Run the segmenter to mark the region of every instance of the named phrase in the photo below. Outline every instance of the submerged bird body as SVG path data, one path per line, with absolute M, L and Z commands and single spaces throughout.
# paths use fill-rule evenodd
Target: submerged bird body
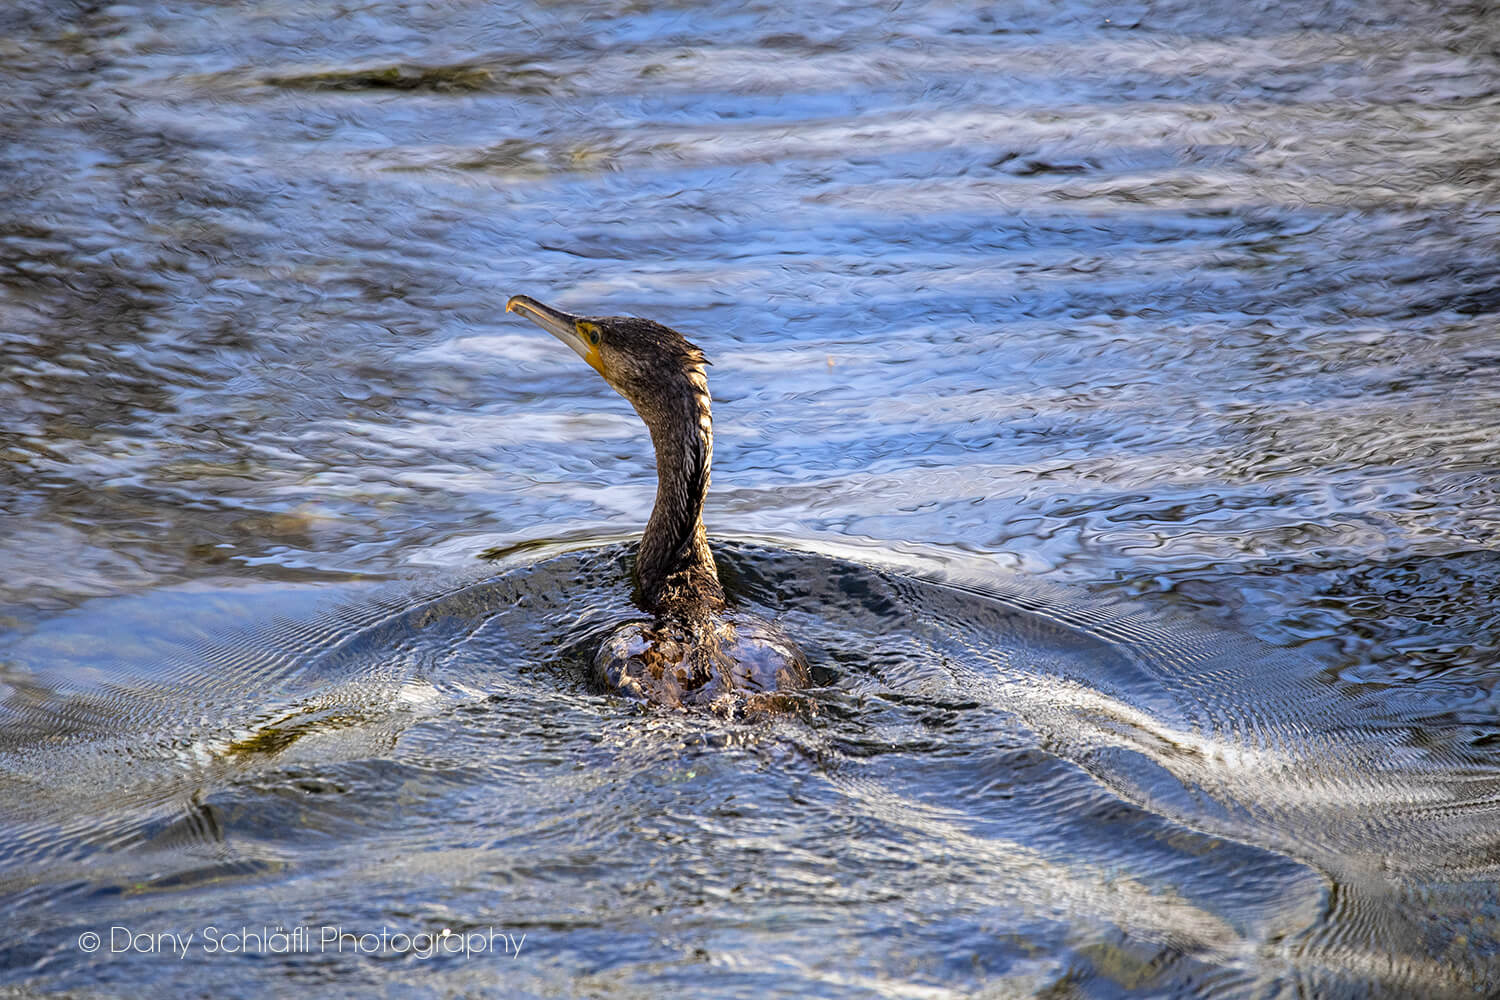
M 653 321 L 634 317 L 578 317 L 523 296 L 513 296 L 506 307 L 532 320 L 572 348 L 634 407 L 650 432 L 655 451 L 658 480 L 656 499 L 640 543 L 635 572 L 640 603 L 655 621 L 626 624 L 605 641 L 593 663 L 596 681 L 635 698 L 676 707 L 703 706 L 725 714 L 774 706 L 775 693 L 810 686 L 807 663 L 794 642 L 774 625 L 750 615 L 727 611 L 701 515 L 709 484 L 713 445 L 711 406 L 702 351 L 674 330 Z
M 775 625 L 749 615 L 730 614 L 715 616 L 693 625 L 669 619 L 626 624 L 605 640 L 593 662 L 594 679 L 606 687 L 644 701 L 676 707 L 705 707 L 724 714 L 777 708 L 776 693 L 807 687 L 810 683 L 804 658 L 793 642 Z

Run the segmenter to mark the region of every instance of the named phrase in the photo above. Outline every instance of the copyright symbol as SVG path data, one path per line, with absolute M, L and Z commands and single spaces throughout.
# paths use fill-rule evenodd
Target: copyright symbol
M 91 931 L 80 934 L 78 941 L 78 945 L 81 950 L 86 953 L 93 953 L 99 948 L 101 943 L 99 935 Z

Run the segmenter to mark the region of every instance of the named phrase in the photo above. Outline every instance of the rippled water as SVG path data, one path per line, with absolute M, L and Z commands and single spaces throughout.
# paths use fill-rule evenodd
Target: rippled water
M 1484 995 L 1500 984 L 1497 663 L 1500 499 L 1500 21 L 1485 5 L 854 5 L 391 3 L 54 4 L 20 0 L 0 14 L 0 989 L 257 996 L 291 990 L 520 995 Z M 584 312 L 645 314 L 686 331 L 712 358 L 717 463 L 706 517 L 731 593 L 799 635 L 821 683 L 798 715 L 756 726 L 644 711 L 588 689 L 590 645 L 629 615 L 629 548 L 655 489 L 647 439 L 629 408 L 557 342 L 502 312 L 517 291 Z M 324 929 L 501 935 L 466 955 L 319 945 Z M 313 935 L 229 954 L 204 934 L 280 928 Z M 112 941 L 113 928 L 197 936 L 185 953 Z

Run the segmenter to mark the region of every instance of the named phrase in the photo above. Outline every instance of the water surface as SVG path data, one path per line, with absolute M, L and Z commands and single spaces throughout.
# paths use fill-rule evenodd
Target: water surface
M 0 986 L 126 995 L 207 987 L 226 997 L 319 986 L 396 993 L 823 995 L 1483 995 L 1496 985 L 1497 709 L 1500 342 L 1500 29 L 1484 8 L 1387 2 L 1255 9 L 1165 4 L 855 5 L 388 3 L 49 4 L 20 0 L 0 19 L 0 915 Z M 574 355 L 502 309 L 517 291 L 581 312 L 646 314 L 686 331 L 712 358 L 717 460 L 706 518 L 732 592 L 803 637 L 822 682 L 801 716 L 752 727 L 646 712 L 588 689 L 582 665 L 609 624 L 629 616 L 629 550 L 655 489 L 648 442 L 634 415 Z M 401 951 L 208 953 L 207 926 L 526 934 L 520 951 L 421 958 Z M 108 946 L 113 927 L 200 935 L 185 957 Z

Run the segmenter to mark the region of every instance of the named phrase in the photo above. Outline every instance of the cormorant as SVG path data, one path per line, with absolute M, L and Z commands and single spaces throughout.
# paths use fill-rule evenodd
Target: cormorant
M 774 710 L 782 700 L 775 694 L 811 685 L 805 656 L 780 628 L 755 616 L 728 610 L 701 516 L 709 484 L 713 442 L 711 410 L 703 352 L 675 330 L 651 320 L 629 316 L 578 317 L 519 294 L 508 299 L 506 310 L 527 317 L 573 349 L 633 406 L 649 430 L 655 448 L 658 484 L 655 502 L 641 540 L 635 566 L 639 602 L 655 621 L 625 624 L 605 641 L 592 663 L 595 681 L 641 700 L 676 707 L 704 707 L 723 715 Z

